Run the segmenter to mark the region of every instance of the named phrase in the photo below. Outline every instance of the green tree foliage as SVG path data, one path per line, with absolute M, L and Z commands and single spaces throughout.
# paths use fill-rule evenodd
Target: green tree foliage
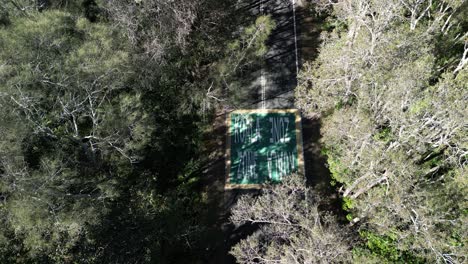
M 208 0 L 199 5 L 190 1 L 181 2 L 165 1 L 167 10 L 174 10 L 177 14 L 157 11 L 159 2 L 131 2 L 132 11 L 120 3 L 92 1 L 49 1 L 40 11 L 33 1 L 9 1 L 2 11 L 6 14 L 0 27 L 0 157 L 0 263 L 165 263 L 195 263 L 203 259 L 206 249 L 203 235 L 206 228 L 206 194 L 201 191 L 199 181 L 203 159 L 199 156 L 203 124 L 197 110 L 199 106 L 192 96 L 205 87 L 206 74 L 215 60 L 222 58 L 219 51 L 224 47 L 224 36 L 213 38 L 219 27 L 213 27 L 212 20 L 227 18 L 226 4 Z M 122 23 L 117 23 L 119 14 L 127 15 L 134 28 Z M 194 16 L 188 20 L 177 23 L 188 11 Z M 150 43 L 157 44 L 160 38 L 165 46 L 159 50 Z M 171 29 L 183 30 L 175 38 Z
M 204 112 L 208 118 L 214 109 L 208 102 L 216 96 L 209 91 L 219 91 L 219 69 L 238 63 L 237 69 L 243 69 L 251 58 L 261 56 L 256 50 L 265 50 L 264 43 L 271 29 L 271 19 L 241 21 L 248 26 L 237 34 L 233 34 L 240 19 L 234 11 L 234 3 L 223 1 L 170 1 L 160 0 L 138 1 L 58 1 L 6 0 L 0 7 L 0 164 L 0 263 L 192 263 L 203 262 L 209 242 L 204 236 L 215 220 L 208 218 L 207 194 L 200 186 L 201 164 L 209 162 L 208 157 L 200 157 L 202 133 L 207 127 L 199 113 Z M 237 48 L 225 48 L 240 38 Z M 216 81 L 214 89 L 208 87 Z
M 322 117 L 322 142 L 325 146 L 330 170 L 344 200 L 344 208 L 350 212 L 348 219 L 357 230 L 361 230 L 361 239 L 364 250 L 356 250 L 356 262 L 370 262 L 376 259 L 416 263 L 420 261 L 453 263 L 465 261 L 467 249 L 466 238 L 467 180 L 466 176 L 467 100 L 466 36 L 466 3 L 462 1 L 339 1 L 331 6 L 321 5 L 332 14 L 329 20 L 336 21 L 337 27 L 324 34 L 324 40 L 317 60 L 306 65 L 300 76 L 300 85 L 297 90 L 297 103 L 308 116 Z
M 255 71 L 262 66 L 262 56 L 268 51 L 265 43 L 272 31 L 276 27 L 274 20 L 269 16 L 259 16 L 251 25 L 247 25 L 238 35 L 236 39 L 228 43 L 227 49 L 225 54 L 225 58 L 218 63 L 216 71 L 213 77 L 212 85 L 216 87 L 211 94 L 211 99 L 223 100 L 227 100 L 229 105 L 241 108 L 248 101 L 250 90 L 243 87 L 251 85 L 252 80 L 250 76 L 251 72 Z
M 2 206 L 8 213 L 6 226 L 17 238 L 21 238 L 22 245 L 27 252 L 26 258 L 63 262 L 77 245 L 91 243 L 86 235 L 88 226 L 98 224 L 101 216 L 107 212 L 107 204 L 119 195 L 109 166 L 128 163 L 133 157 L 124 141 L 131 133 L 132 121 L 128 121 L 124 98 L 130 98 L 125 92 L 124 84 L 130 71 L 125 65 L 128 61 L 125 43 L 118 33 L 103 25 L 89 23 L 85 18 L 76 18 L 67 13 L 56 11 L 46 11 L 12 19 L 11 25 L 0 31 L 0 41 L 3 48 L 0 54 L 2 82 L 0 86 L 1 93 L 2 131 L 2 193 L 6 197 Z M 112 121 L 120 120 L 120 124 Z

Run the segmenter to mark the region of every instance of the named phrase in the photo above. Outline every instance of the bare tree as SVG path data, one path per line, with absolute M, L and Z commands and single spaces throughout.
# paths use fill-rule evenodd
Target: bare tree
M 349 261 L 348 239 L 344 236 L 346 227 L 339 227 L 333 217 L 326 212 L 320 212 L 318 208 L 320 200 L 313 194 L 312 190 L 305 186 L 305 181 L 300 175 L 291 175 L 281 185 L 273 186 L 263 190 L 261 195 L 257 197 L 244 196 L 240 198 L 237 204 L 232 210 L 231 221 L 237 225 L 247 223 L 260 225 L 260 229 L 251 236 L 243 240 L 233 248 L 231 252 L 236 258 L 239 263 L 340 263 Z
M 192 30 L 193 24 L 198 15 L 197 13 L 201 1 L 181 1 L 161 0 L 139 1 L 127 0 L 129 1 L 116 1 L 112 0 L 106 2 L 105 7 L 113 20 L 123 29 L 127 31 L 127 35 L 132 44 L 142 48 L 144 53 L 149 57 L 157 61 L 161 60 L 170 48 L 175 45 L 183 50 L 187 43 L 186 39 Z

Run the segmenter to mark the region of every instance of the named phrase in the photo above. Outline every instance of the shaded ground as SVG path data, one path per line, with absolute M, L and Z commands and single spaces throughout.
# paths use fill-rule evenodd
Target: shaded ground
M 276 108 L 292 108 L 294 105 L 294 99 L 293 90 L 297 84 L 296 79 L 296 49 L 293 10 L 292 5 L 290 0 L 243 0 L 238 5 L 239 10 L 246 13 L 251 17 L 257 17 L 263 15 L 270 15 L 275 22 L 276 26 L 267 41 L 268 50 L 263 59 L 262 63 L 264 66 L 244 75 L 242 79 L 249 80 L 247 84 L 243 88 L 250 97 L 246 98 L 242 107 L 252 109 L 261 108 L 262 91 L 265 93 L 265 108 L 273 109 Z M 262 87 L 262 77 L 265 81 Z
M 224 190 L 225 176 L 225 147 L 226 128 L 225 123 L 226 113 L 220 110 L 216 115 L 213 126 L 205 135 L 206 147 L 205 151 L 211 161 L 204 169 L 204 180 L 203 185 L 208 194 L 209 206 L 213 212 L 209 215 L 212 225 L 207 234 L 206 244 L 207 256 L 206 263 L 235 263 L 235 259 L 229 255 L 230 248 L 241 240 L 254 232 L 258 226 L 246 225 L 237 228 L 229 223 L 230 207 L 234 205 L 238 197 L 247 193 L 256 194 L 258 190 Z M 291 1 L 281 0 L 263 0 L 263 10 L 271 13 L 277 24 L 276 28 L 267 43 L 270 49 L 266 56 L 266 66 L 263 70 L 267 80 L 267 108 L 294 108 L 294 89 L 297 85 L 296 72 L 296 61 Z M 305 168 L 306 176 L 308 183 L 319 188 L 325 193 L 331 193 L 329 184 L 330 178 L 329 172 L 325 165 L 326 161 L 320 154 L 321 148 L 319 144 L 320 134 L 320 122 L 315 120 L 302 119 Z M 306 14 L 306 8 L 298 7 L 296 11 L 296 21 L 297 25 L 299 65 L 304 61 L 313 60 L 316 56 L 319 43 L 319 22 Z M 251 10 L 253 15 L 260 14 L 260 1 L 247 1 L 242 8 Z M 253 72 L 254 78 L 252 84 L 248 89 L 255 91 L 261 91 L 259 80 L 261 71 Z M 255 92 L 249 103 L 250 108 L 260 108 L 260 94 Z
M 244 12 L 250 13 L 252 17 L 263 15 L 271 15 L 276 24 L 276 26 L 267 42 L 268 51 L 264 57 L 263 66 L 261 69 L 245 74 L 242 79 L 247 80 L 247 84 L 244 88 L 250 97 L 246 99 L 242 107 L 248 109 L 255 109 L 263 107 L 262 100 L 262 87 L 261 83 L 262 75 L 265 80 L 265 108 L 270 109 L 294 108 L 294 90 L 297 85 L 296 72 L 296 40 L 297 38 L 297 65 L 300 69 L 303 62 L 315 59 L 320 39 L 320 35 L 321 21 L 311 15 L 306 4 L 300 5 L 296 4 L 295 13 L 296 28 L 294 28 L 294 16 L 291 0 L 245 0 L 238 7 Z
M 205 174 L 206 191 L 210 194 L 210 206 L 213 211 L 211 215 L 214 219 L 212 228 L 209 234 L 207 234 L 207 242 L 208 258 L 206 263 L 235 263 L 234 258 L 228 254 L 230 248 L 255 231 L 258 226 L 246 225 L 237 228 L 229 222 L 229 211 L 239 197 L 244 194 L 255 194 L 259 192 L 258 190 L 224 190 L 224 183 L 226 174 L 224 153 L 225 147 L 225 138 L 226 126 L 224 125 L 225 115 L 221 114 L 215 120 L 215 125 L 213 131 L 205 136 L 210 137 L 211 144 L 206 151 L 211 155 L 213 162 L 206 167 Z M 318 120 L 302 119 L 303 133 L 303 142 L 306 177 L 309 184 L 317 187 L 322 192 L 327 194 L 331 193 L 329 170 L 325 167 L 326 159 L 320 155 L 321 148 L 318 142 L 320 138 L 320 124 Z M 334 197 L 328 197 L 333 200 Z

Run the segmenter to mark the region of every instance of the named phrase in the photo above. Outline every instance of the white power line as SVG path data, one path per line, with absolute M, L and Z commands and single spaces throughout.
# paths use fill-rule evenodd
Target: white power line
M 261 93 L 262 109 L 265 109 L 266 105 L 265 106 L 266 94 L 266 79 L 264 75 L 264 71 L 265 70 L 261 69 L 261 76 L 260 78 L 261 90 L 262 88 Z

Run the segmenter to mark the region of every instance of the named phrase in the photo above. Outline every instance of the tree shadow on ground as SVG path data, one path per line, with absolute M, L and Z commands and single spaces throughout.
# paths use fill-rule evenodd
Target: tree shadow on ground
M 230 249 L 241 240 L 253 234 L 259 227 L 259 225 L 247 224 L 237 227 L 229 222 L 230 210 L 241 196 L 247 195 L 251 195 L 255 196 L 260 194 L 260 190 L 247 190 L 241 189 L 225 190 L 225 183 L 226 171 L 225 162 L 226 127 L 224 123 L 225 115 L 221 115 L 217 117 L 216 128 L 208 135 L 215 143 L 211 147 L 212 148 L 211 154 L 216 153 L 216 159 L 205 167 L 203 185 L 205 185 L 209 194 L 209 206 L 212 210 L 209 216 L 212 218 L 210 231 L 207 234 L 206 248 L 208 252 L 206 256 L 206 263 L 235 263 L 235 259 L 229 254 Z M 333 211 L 342 216 L 341 203 L 334 189 L 330 184 L 331 178 L 330 173 L 326 165 L 326 159 L 321 153 L 320 136 L 320 129 L 321 125 L 320 120 L 303 118 L 302 122 L 305 175 L 308 186 L 314 189 L 321 198 L 321 203 L 319 208 L 325 211 Z
M 225 190 L 226 166 L 225 168 L 226 129 L 225 122 L 226 112 L 220 112 L 216 115 L 212 130 L 205 135 L 204 142 L 209 142 L 205 151 L 206 155 L 210 155 L 210 161 L 203 169 L 203 179 L 201 184 L 205 186 L 208 197 L 209 215 L 211 227 L 206 236 L 206 253 L 205 263 L 236 263 L 234 258 L 229 253 L 232 247 L 258 230 L 259 225 L 246 224 L 238 227 L 229 222 L 230 210 L 240 197 L 244 195 L 258 195 L 260 190 Z M 334 188 L 330 184 L 331 178 L 330 173 L 326 165 L 326 157 L 321 156 L 320 131 L 321 124 L 319 120 L 303 118 L 302 123 L 304 156 L 305 166 L 305 175 L 308 186 L 312 187 L 322 199 L 322 204 L 318 207 L 325 211 L 332 211 L 342 215 L 341 204 Z M 275 87 L 267 99 L 274 99 L 279 95 L 292 91 L 297 84 L 295 66 L 295 60 L 293 36 L 287 33 L 292 31 L 293 24 L 288 16 L 290 12 L 284 10 L 273 17 L 277 22 L 277 26 L 272 34 L 277 36 L 268 41 L 267 45 L 274 48 L 275 52 L 266 55 L 267 71 L 277 74 L 272 77 Z M 298 42 L 299 54 L 299 67 L 303 61 L 310 61 L 316 58 L 320 40 L 320 21 L 313 17 L 307 17 L 307 8 L 297 8 L 297 32 L 300 37 Z M 256 108 L 258 96 L 255 91 L 259 91 L 258 72 L 245 73 L 244 80 L 252 84 L 248 86 L 250 99 L 245 103 L 246 108 Z M 246 5 L 239 7 L 242 12 L 256 12 L 259 7 L 259 1 L 247 1 Z M 266 0 L 265 2 L 273 2 L 276 0 Z
M 338 217 L 338 221 L 341 222 L 346 221 L 345 214 L 342 209 L 341 200 L 339 197 L 335 187 L 330 184 L 332 180 L 330 171 L 327 166 L 327 161 L 326 157 L 322 155 L 322 147 L 320 143 L 321 135 L 320 133 L 321 123 L 320 119 L 314 119 L 302 118 L 303 134 L 303 144 L 304 154 L 305 174 L 307 186 L 313 189 L 313 190 L 320 198 L 319 210 L 331 212 Z

